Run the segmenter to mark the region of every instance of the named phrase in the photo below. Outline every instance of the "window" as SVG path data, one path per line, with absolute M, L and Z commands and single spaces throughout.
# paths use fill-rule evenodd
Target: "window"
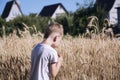
M 60 5 L 59 9 L 61 10 L 62 8 Z
M 18 16 L 20 14 L 18 12 L 14 11 L 12 11 L 12 15 L 14 16 Z
M 120 6 L 119 8 L 118 6 L 117 11 L 118 23 L 120 26 Z
M 56 13 L 56 17 L 60 16 L 61 14 L 60 13 Z

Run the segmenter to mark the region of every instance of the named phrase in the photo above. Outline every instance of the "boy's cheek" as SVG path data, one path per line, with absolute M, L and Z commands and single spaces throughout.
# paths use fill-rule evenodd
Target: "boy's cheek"
M 60 40 L 58 43 L 57 41 L 57 46 L 59 46 L 61 42 Z
M 52 46 L 53 48 L 57 48 L 58 46 L 58 44 L 53 44 Z
M 55 46 L 56 48 L 59 47 L 60 43 L 56 43 Z

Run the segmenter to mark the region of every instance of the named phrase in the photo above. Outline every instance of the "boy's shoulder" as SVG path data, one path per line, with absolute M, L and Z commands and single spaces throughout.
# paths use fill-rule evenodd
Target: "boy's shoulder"
M 41 47 L 41 50 L 44 50 L 57 53 L 56 50 L 49 45 L 41 43 L 39 43 L 33 48 L 37 48 L 40 49 Z
M 40 44 L 47 50 L 56 52 L 56 50 L 49 45 L 45 44 Z

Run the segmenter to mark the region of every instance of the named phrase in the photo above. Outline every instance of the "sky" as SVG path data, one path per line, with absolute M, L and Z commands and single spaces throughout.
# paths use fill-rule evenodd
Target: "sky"
M 28 15 L 31 13 L 35 13 L 39 14 L 42 9 L 44 6 L 53 4 L 58 3 L 62 3 L 64 7 L 65 7 L 68 12 L 72 12 L 77 11 L 75 10 L 79 8 L 80 7 L 75 4 L 77 3 L 81 4 L 79 5 L 88 4 L 90 0 L 16 0 L 20 2 L 20 7 L 23 13 L 23 14 Z M 7 2 L 11 0 L 0 0 L 0 14 L 2 14 L 4 8 Z

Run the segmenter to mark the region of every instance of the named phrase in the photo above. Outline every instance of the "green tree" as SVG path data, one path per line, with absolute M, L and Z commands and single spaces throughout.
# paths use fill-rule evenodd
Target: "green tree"
M 96 5 L 96 2 L 94 5 L 92 1 L 88 7 L 83 7 L 85 6 L 78 8 L 80 9 L 76 9 L 78 10 L 74 13 L 74 21 L 73 19 L 74 23 L 73 21 L 74 25 L 74 30 L 73 28 L 74 32 L 74 35 L 76 35 L 80 34 L 85 33 L 86 28 L 88 23 L 87 18 L 90 16 L 94 16 L 98 17 L 99 21 L 99 22 L 98 26 L 99 24 L 98 29 L 101 30 L 102 28 L 102 23 L 103 25 L 104 18 L 106 18 L 107 13 L 104 8 L 103 8 L 98 5 Z
M 62 15 L 58 17 L 57 17 L 55 21 L 56 21 L 63 25 L 64 30 L 64 34 L 68 34 L 67 33 L 72 35 L 73 31 L 73 15 L 71 14 L 67 15 Z

